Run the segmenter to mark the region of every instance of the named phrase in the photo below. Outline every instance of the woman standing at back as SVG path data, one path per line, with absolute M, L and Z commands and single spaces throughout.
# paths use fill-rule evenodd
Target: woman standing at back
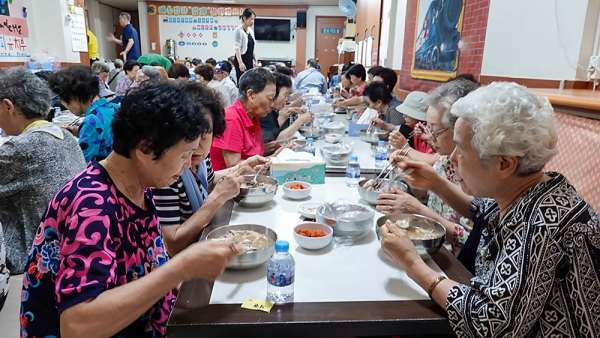
M 242 23 L 234 32 L 234 46 L 235 54 L 234 67 L 235 65 L 237 83 L 242 74 L 248 70 L 258 66 L 255 50 L 256 43 L 254 37 L 254 31 L 250 28 L 254 25 L 254 21 L 256 17 L 255 13 L 250 8 L 246 8 L 240 17 L 242 22 Z

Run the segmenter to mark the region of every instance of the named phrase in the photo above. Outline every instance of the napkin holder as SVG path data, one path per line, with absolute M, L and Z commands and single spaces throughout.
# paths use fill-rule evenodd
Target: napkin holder
M 314 157 L 310 160 L 284 160 L 277 158 L 272 158 L 272 163 L 270 167 L 270 174 L 272 178 L 277 179 L 278 183 L 281 185 L 287 182 L 294 181 L 300 181 L 312 184 L 325 184 L 325 173 L 326 163 L 319 157 Z
M 369 125 L 370 124 L 362 124 L 352 123 L 353 122 L 349 123 L 349 127 L 348 136 L 353 137 L 360 137 L 360 132 L 361 130 L 368 129 Z

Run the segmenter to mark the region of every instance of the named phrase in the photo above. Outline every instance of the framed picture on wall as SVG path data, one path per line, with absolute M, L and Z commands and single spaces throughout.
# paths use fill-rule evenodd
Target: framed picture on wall
M 458 69 L 464 12 L 464 0 L 417 0 L 417 16 L 413 48 L 413 55 L 411 73 L 411 78 L 439 81 L 445 81 L 455 77 Z

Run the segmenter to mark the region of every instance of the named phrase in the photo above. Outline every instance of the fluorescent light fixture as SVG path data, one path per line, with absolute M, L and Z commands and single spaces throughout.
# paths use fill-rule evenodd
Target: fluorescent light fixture
M 212 2 L 214 3 L 227 4 L 235 4 L 235 0 L 213 0 Z

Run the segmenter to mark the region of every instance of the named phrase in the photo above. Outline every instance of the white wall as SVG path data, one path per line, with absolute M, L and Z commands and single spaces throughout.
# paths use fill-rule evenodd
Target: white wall
M 114 43 L 107 41 L 105 37 L 114 31 L 114 25 L 118 25 L 118 18 L 121 11 L 120 10 L 101 3 L 97 0 L 88 0 L 86 4 L 88 11 L 88 20 L 91 30 L 97 38 L 98 41 L 99 53 L 101 59 L 112 60 L 116 58 L 117 54 Z
M 147 9 L 147 5 L 145 1 L 138 1 L 138 13 L 140 13 L 139 18 L 139 35 L 141 51 L 142 55 L 149 53 L 152 46 L 149 46 L 148 21 L 148 17 L 146 13 Z M 155 50 L 152 50 L 153 53 L 155 53 L 159 50 L 160 46 L 155 46 Z
M 58 61 L 63 62 L 80 63 L 80 53 L 72 51 L 70 25 L 66 19 L 67 9 L 67 3 L 63 0 L 46 0 L 42 3 L 36 0 L 25 0 L 25 5 L 28 9 L 28 17 L 30 52 L 34 55 L 36 51 L 45 52 L 55 55 Z
M 306 60 L 310 59 L 315 57 L 315 40 L 316 20 L 316 16 L 343 16 L 339 10 L 338 6 L 310 6 L 307 11 L 306 43 Z
M 407 0 L 398 0 L 393 2 L 391 10 L 390 25 L 390 29 L 394 34 L 390 34 L 390 38 L 388 48 L 388 67 L 399 71 L 402 67 L 402 62 L 404 47 L 405 24 L 406 18 Z
M 482 75 L 486 75 L 525 78 L 565 80 L 572 80 L 576 78 L 577 68 L 577 61 L 586 57 L 581 54 L 582 49 L 588 49 L 591 54 L 591 48 L 582 48 L 589 44 L 593 45 L 594 35 L 589 35 L 585 29 L 586 13 L 588 9 L 588 1 L 599 1 L 597 0 L 571 0 L 567 1 L 551 0 L 491 0 L 489 14 L 482 66 Z M 560 35 L 557 30 L 557 18 L 560 31 Z M 581 65 L 587 68 L 587 62 Z

